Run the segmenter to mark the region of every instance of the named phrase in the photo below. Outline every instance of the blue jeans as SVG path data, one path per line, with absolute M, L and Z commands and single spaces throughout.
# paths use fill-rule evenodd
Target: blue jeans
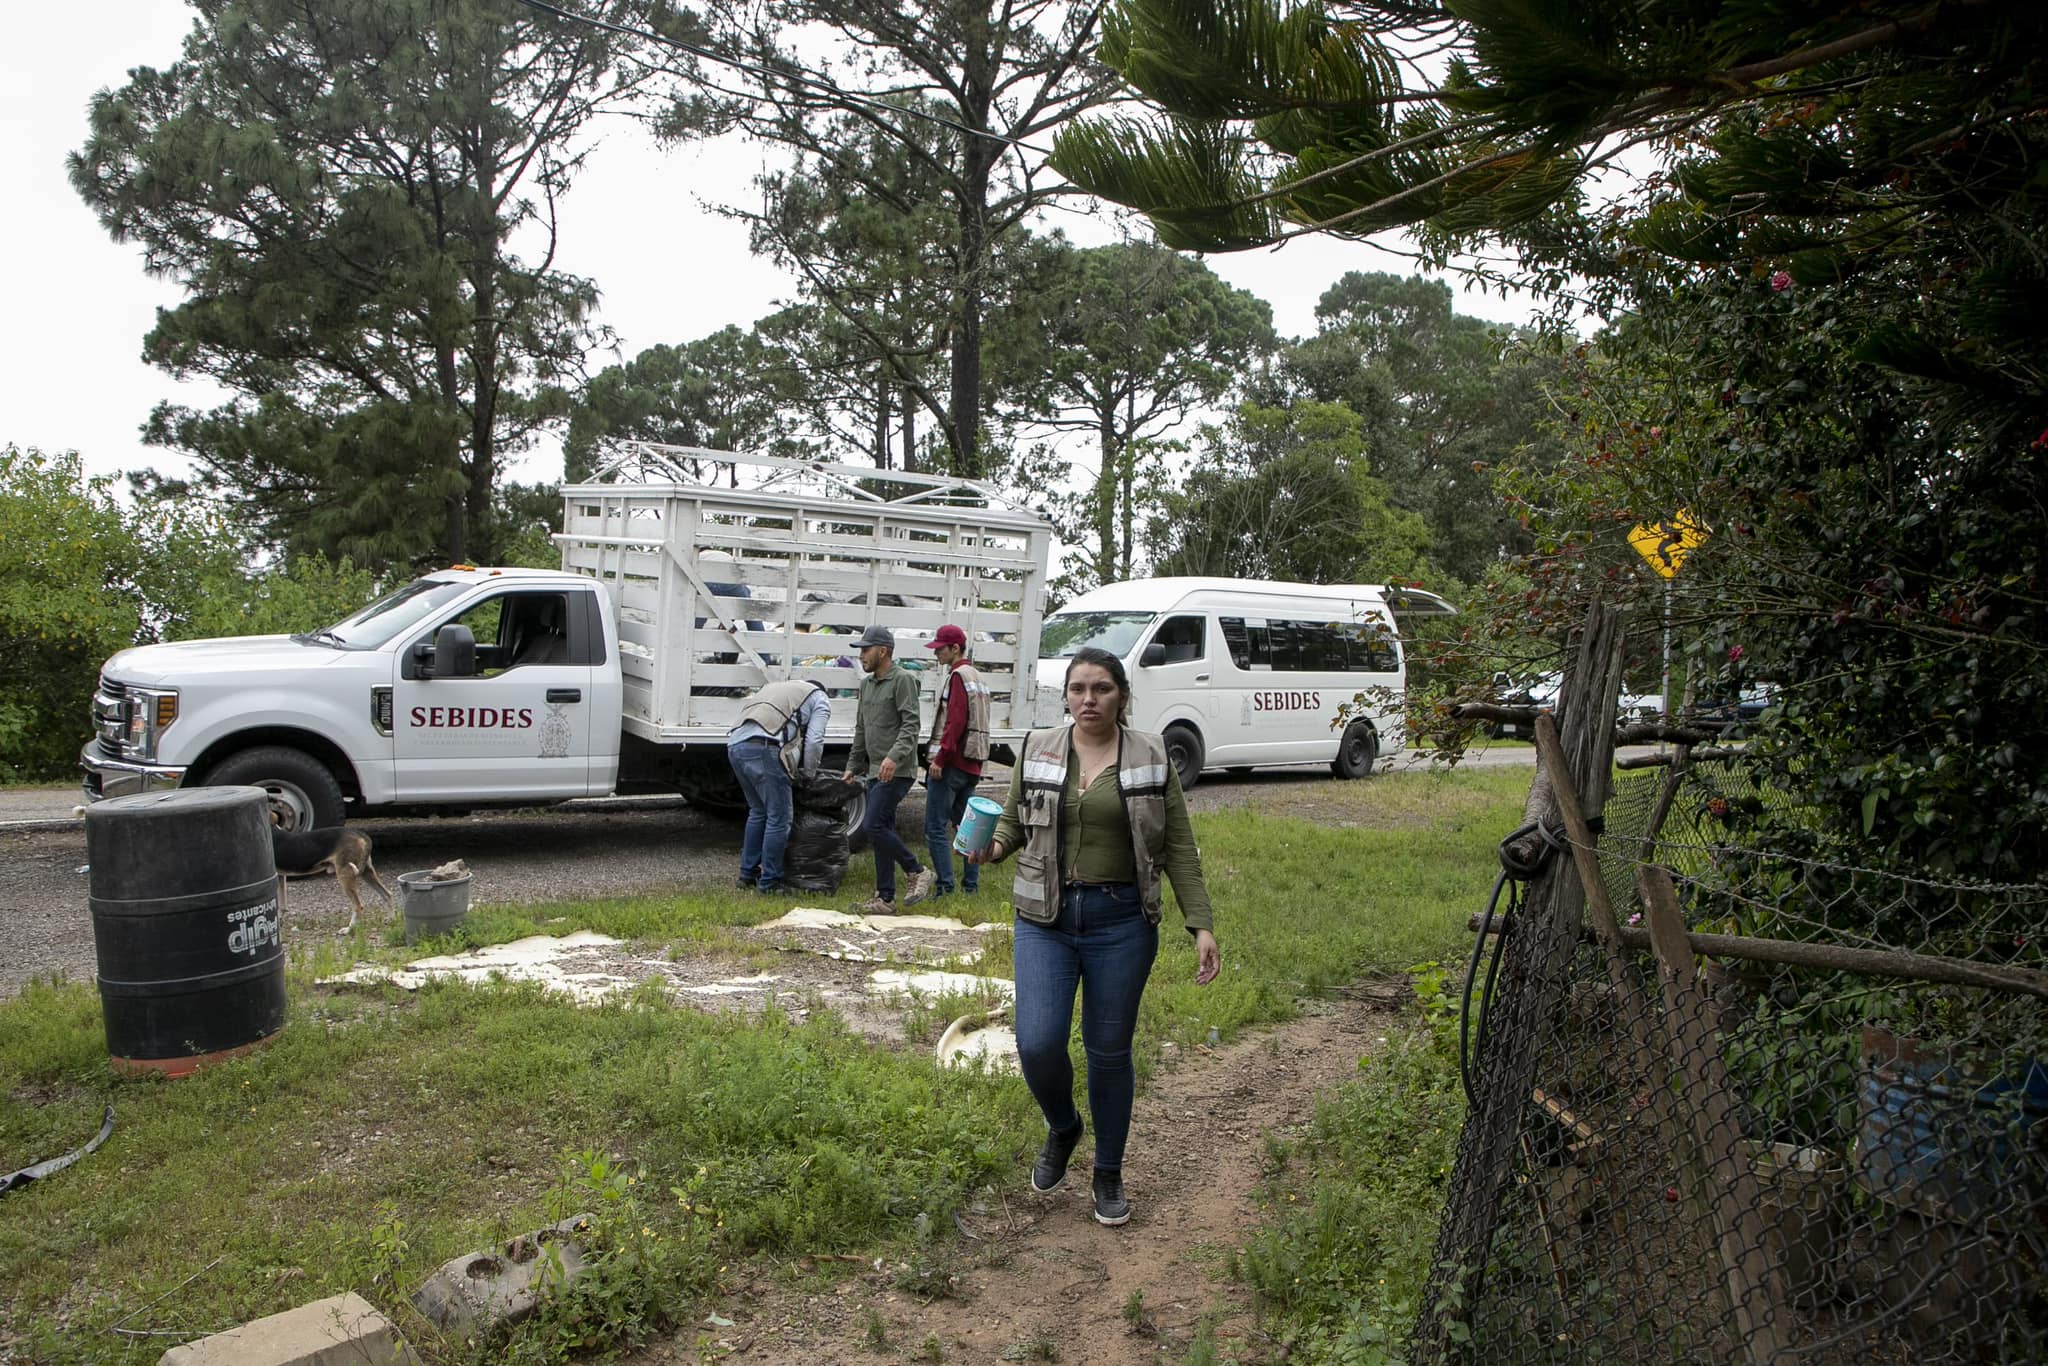
M 741 854 L 740 877 L 765 889 L 777 888 L 782 882 L 784 856 L 791 828 L 793 807 L 791 783 L 775 743 L 758 740 L 742 740 L 728 745 L 728 760 L 747 800 L 748 810 Z
M 958 825 L 964 814 L 968 800 L 975 792 L 980 778 L 961 769 L 949 766 L 941 770 L 941 778 L 935 782 L 928 779 L 925 815 L 925 833 L 932 866 L 936 871 L 936 885 L 940 892 L 950 892 L 954 887 L 953 870 L 952 828 Z M 965 892 L 972 893 L 978 889 L 979 866 L 963 859 L 960 885 Z
M 910 789 L 913 779 L 909 776 L 899 776 L 886 782 L 876 777 L 868 782 L 864 827 L 875 856 L 877 893 L 884 901 L 893 901 L 895 897 L 897 868 L 914 875 L 923 869 L 896 830 L 896 813 L 900 802 Z
M 1050 1128 L 1065 1134 L 1081 1122 L 1073 1101 L 1073 1075 L 1069 1044 L 1076 987 L 1082 988 L 1082 1038 L 1087 1061 L 1087 1096 L 1095 1133 L 1095 1167 L 1120 1172 L 1129 1131 L 1135 1083 L 1131 1052 L 1140 999 L 1158 949 L 1158 928 L 1146 919 L 1136 884 L 1070 885 L 1062 891 L 1058 918 L 1049 926 L 1015 918 L 1013 955 L 1016 990 L 1016 1030 L 1021 1071 Z

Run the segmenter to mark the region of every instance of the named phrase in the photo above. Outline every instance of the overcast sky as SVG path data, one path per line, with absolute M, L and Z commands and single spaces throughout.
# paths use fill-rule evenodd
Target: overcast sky
M 84 142 L 87 103 L 97 89 L 119 86 L 132 66 L 165 66 L 176 59 L 192 13 L 180 0 L 100 0 L 90 5 L 14 6 L 0 65 L 0 183 L 6 187 L 4 223 L 8 307 L 0 342 L 0 444 L 79 450 L 96 472 L 178 464 L 174 456 L 142 445 L 139 429 L 154 405 L 165 398 L 206 407 L 221 397 L 207 386 L 180 385 L 138 358 L 156 309 L 178 301 L 176 286 L 144 276 L 136 247 L 115 245 L 67 184 L 63 158 Z M 737 142 L 664 152 L 625 122 L 615 122 L 562 206 L 561 267 L 597 280 L 603 295 L 601 320 L 617 332 L 625 357 L 651 345 L 689 340 L 730 324 L 748 326 L 793 292 L 790 280 L 746 250 L 744 228 L 710 213 L 708 203 L 749 202 L 762 151 Z M 1312 332 L 1314 300 L 1346 270 L 1409 271 L 1407 260 L 1355 243 L 1311 236 L 1279 250 L 1210 257 L 1218 275 L 1272 303 L 1277 327 L 1287 336 Z M 1466 295 L 1459 310 L 1502 321 L 1522 321 L 1526 308 L 1484 295 Z M 1084 245 L 1109 239 L 1109 223 L 1066 215 L 1056 220 Z M 550 446 L 515 471 L 523 479 L 558 477 L 560 455 Z

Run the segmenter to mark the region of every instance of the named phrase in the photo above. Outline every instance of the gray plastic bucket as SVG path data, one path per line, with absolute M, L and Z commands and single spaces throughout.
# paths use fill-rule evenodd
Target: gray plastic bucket
M 470 875 L 448 880 L 433 880 L 430 869 L 399 874 L 400 899 L 408 944 L 420 939 L 450 933 L 464 923 L 469 905 L 472 882 Z

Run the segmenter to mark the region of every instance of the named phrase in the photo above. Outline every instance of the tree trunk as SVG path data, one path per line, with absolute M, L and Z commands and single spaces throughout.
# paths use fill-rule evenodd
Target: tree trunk
M 901 406 L 903 417 L 901 460 L 901 468 L 907 472 L 916 470 L 916 417 L 918 405 L 914 393 L 906 389 L 901 396 Z
M 1098 585 L 1116 581 L 1116 511 L 1118 480 L 1118 437 L 1113 418 L 1105 415 L 1099 422 L 1099 471 L 1093 494 L 1093 528 L 1096 540 L 1095 565 Z
M 1118 581 L 1130 579 L 1132 566 L 1134 517 L 1135 456 L 1128 441 L 1121 448 L 1118 469 L 1120 508 L 1120 541 L 1118 549 Z
M 495 479 L 495 408 L 498 395 L 496 293 L 489 270 L 485 270 L 475 284 L 475 334 L 470 351 L 475 380 L 468 445 L 470 455 L 465 467 L 467 483 L 463 499 L 463 548 L 456 559 L 467 559 L 470 553 L 487 553 L 498 559 L 497 547 L 484 545 L 484 533 L 490 521 L 490 508 Z
M 878 470 L 889 468 L 890 449 L 891 387 L 886 368 L 878 368 L 875 382 L 874 417 L 871 457 Z
M 441 549 L 449 562 L 462 562 L 467 552 L 466 496 L 462 493 L 452 492 L 444 497 L 444 526 Z M 436 349 L 436 379 L 442 401 L 452 411 L 460 410 L 460 383 L 455 348 L 445 344 Z M 447 455 L 451 467 L 466 480 L 470 477 L 462 453 L 464 442 L 459 439 L 452 443 Z
M 960 244 L 960 268 L 956 301 L 957 323 L 951 353 L 951 381 L 948 434 L 955 475 L 977 479 L 982 473 L 978 441 L 981 379 L 981 294 L 987 271 L 981 258 L 985 252 L 985 194 L 988 173 L 983 169 L 980 176 L 980 196 L 961 205 Z
M 497 547 L 482 544 L 484 530 L 488 524 L 495 477 L 495 419 L 500 380 L 497 369 L 501 323 L 496 278 L 503 242 L 503 228 L 496 211 L 495 148 L 480 136 L 474 157 L 476 183 L 470 234 L 481 249 L 471 272 L 472 293 L 470 355 L 474 389 L 472 399 L 464 515 L 463 552 L 456 557 L 465 561 L 471 553 L 488 552 L 493 559 L 502 558 Z M 481 86 L 488 89 L 488 78 L 479 73 Z
M 952 344 L 949 438 L 954 475 L 981 478 L 984 471 L 979 441 L 982 377 L 982 309 L 989 276 L 987 218 L 989 185 L 999 147 L 986 137 L 963 137 L 956 284 L 956 329 Z M 963 122 L 977 130 L 988 129 L 996 81 L 1003 55 L 995 46 L 998 40 L 986 27 L 972 35 L 963 66 Z

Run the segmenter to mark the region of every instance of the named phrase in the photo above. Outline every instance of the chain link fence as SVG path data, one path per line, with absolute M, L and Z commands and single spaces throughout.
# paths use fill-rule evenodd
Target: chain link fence
M 1519 910 L 1495 919 L 1473 955 L 1465 1071 L 1471 1104 L 1413 1352 L 1424 1361 L 2032 1362 L 2048 1359 L 2048 966 L 2037 936 L 2048 931 L 2048 886 L 1969 883 L 1861 866 L 1849 854 L 1792 838 L 1800 813 L 1728 762 L 1623 775 L 1606 807 L 1598 844 L 1600 881 L 1614 912 L 1615 938 L 1580 930 L 1576 898 L 1561 932 L 1544 932 Z M 1759 848 L 1759 815 L 1784 847 Z M 1699 952 L 1703 941 L 1759 956 Z M 1572 853 L 1554 834 L 1554 860 Z

